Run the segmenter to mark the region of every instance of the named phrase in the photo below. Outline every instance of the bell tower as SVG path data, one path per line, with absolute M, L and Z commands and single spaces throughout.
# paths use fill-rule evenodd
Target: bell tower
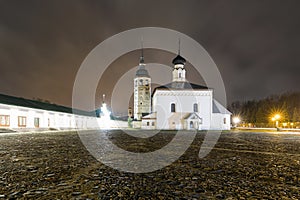
M 142 50 L 139 65 L 134 80 L 134 119 L 139 121 L 143 118 L 141 117 L 148 114 L 151 112 L 151 79 L 149 75 L 147 70 L 145 68 L 146 64 L 144 62 L 143 47 Z

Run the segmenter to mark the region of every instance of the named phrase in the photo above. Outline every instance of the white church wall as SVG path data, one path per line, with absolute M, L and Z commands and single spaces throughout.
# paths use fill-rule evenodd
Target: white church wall
M 223 130 L 230 130 L 231 128 L 231 114 L 224 114 L 224 116 L 226 119 L 226 124 L 223 124 Z
M 230 114 L 213 113 L 212 116 L 212 123 L 211 130 L 230 130 Z
M 151 130 L 156 129 L 155 122 L 156 124 L 156 119 L 143 119 L 142 122 L 141 128 L 143 129 L 147 129 Z
M 209 130 L 211 125 L 211 121 L 212 115 L 211 117 L 212 111 L 212 97 L 211 95 L 209 96 L 203 96 L 199 97 L 199 112 L 197 113 L 200 118 L 202 119 L 202 123 L 200 124 L 199 125 L 199 129 L 204 130 Z
M 204 129 L 209 129 L 210 127 L 212 107 L 212 90 L 204 91 L 170 91 L 166 90 L 164 91 L 156 91 L 153 98 L 153 112 L 157 112 L 157 129 L 172 129 L 174 126 L 170 127 L 170 122 L 167 120 L 174 114 L 171 110 L 171 104 L 175 102 L 175 113 L 194 113 L 194 103 L 198 103 L 198 114 L 202 119 L 202 123 L 201 127 Z M 178 124 L 173 125 L 176 127 L 181 126 Z

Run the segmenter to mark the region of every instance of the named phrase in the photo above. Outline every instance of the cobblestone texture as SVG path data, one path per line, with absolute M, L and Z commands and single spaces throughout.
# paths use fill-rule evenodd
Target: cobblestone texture
M 93 158 L 82 144 L 76 132 L 63 132 L 59 133 L 43 133 L 8 135 L 0 135 L 0 199 L 300 199 L 300 135 L 257 133 L 223 133 L 213 151 L 206 158 L 198 159 L 198 153 L 205 134 L 199 132 L 194 142 L 185 154 L 178 160 L 169 166 L 155 172 L 144 174 L 134 174 L 121 172 L 110 168 L 102 164 Z M 136 139 L 115 130 L 109 133 L 114 143 L 125 149 L 137 152 L 151 151 L 160 147 L 172 139 L 174 133 L 166 131 L 150 139 Z

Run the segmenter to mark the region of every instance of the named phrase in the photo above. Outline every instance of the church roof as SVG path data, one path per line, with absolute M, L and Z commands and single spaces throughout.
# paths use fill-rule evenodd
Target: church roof
M 184 81 L 186 82 L 172 82 L 165 85 L 160 86 L 155 88 L 153 94 L 155 91 L 155 90 L 159 89 L 160 91 L 160 89 L 177 90 L 189 90 L 187 89 L 194 90 L 202 90 L 209 89 L 208 87 L 200 85 L 195 84 L 188 82 Z
M 156 119 L 156 113 L 150 113 L 150 114 L 143 116 L 142 119 Z
M 150 77 L 147 70 L 146 70 L 144 65 L 139 65 L 139 67 L 137 71 L 136 72 L 136 77 Z
M 214 99 L 213 102 L 213 113 L 229 114 L 233 114 L 230 112 L 222 105 L 217 101 Z
M 175 64 L 173 65 L 180 64 L 184 65 L 186 62 L 185 58 L 181 57 L 183 56 L 178 55 L 173 59 L 172 63 Z
M 184 115 L 183 119 L 187 119 L 196 118 L 201 119 L 201 117 L 198 117 L 200 116 L 196 113 L 195 112 L 191 113 L 188 113 L 185 117 Z

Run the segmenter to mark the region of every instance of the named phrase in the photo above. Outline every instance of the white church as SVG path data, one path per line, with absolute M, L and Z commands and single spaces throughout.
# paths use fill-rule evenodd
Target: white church
M 144 59 L 143 52 L 134 80 L 134 116 L 133 127 L 137 128 L 148 129 L 195 130 L 230 130 L 230 125 L 231 113 L 226 108 L 213 98 L 213 89 L 203 86 L 191 83 L 186 80 L 186 73 L 185 65 L 186 61 L 179 53 L 172 61 L 174 68 L 172 74 L 172 82 L 168 84 L 155 88 L 151 96 L 151 78 L 148 73 Z

